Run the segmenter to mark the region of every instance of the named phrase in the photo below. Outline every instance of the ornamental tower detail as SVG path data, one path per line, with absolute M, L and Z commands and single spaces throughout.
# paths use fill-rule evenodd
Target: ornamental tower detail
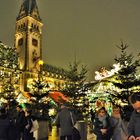
M 42 59 L 42 48 L 41 44 L 42 38 L 42 26 L 43 26 L 39 13 L 37 5 L 36 0 L 23 0 L 23 2 L 21 6 L 20 11 L 17 17 L 16 21 L 15 42 L 15 46 L 17 50 L 19 57 L 19 64 L 20 70 L 32 72 L 36 67 L 37 62 Z

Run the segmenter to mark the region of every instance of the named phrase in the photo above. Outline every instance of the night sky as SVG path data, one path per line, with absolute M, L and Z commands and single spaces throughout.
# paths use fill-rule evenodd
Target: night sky
M 115 46 L 120 44 L 120 40 L 122 40 L 129 45 L 128 51 L 136 55 L 140 52 L 140 0 L 37 0 L 39 12 L 43 22 L 43 40 L 42 44 L 43 48 L 43 61 L 54 66 L 61 67 L 68 70 L 68 65 L 73 62 L 76 57 L 76 60 L 81 62 L 81 64 L 86 65 L 89 71 L 88 76 L 88 80 L 94 80 L 94 74 L 96 70 L 103 66 L 107 67 L 112 65 L 115 61 L 114 60 L 115 56 L 119 56 L 119 49 Z M 14 42 L 15 24 L 17 15 L 18 15 L 22 1 L 23 0 L 0 0 L 0 40 L 4 43 L 10 46 L 13 46 Z

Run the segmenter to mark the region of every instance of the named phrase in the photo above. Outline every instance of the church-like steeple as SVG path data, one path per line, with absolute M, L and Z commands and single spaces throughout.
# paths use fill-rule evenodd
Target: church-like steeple
M 23 2 L 21 6 L 20 11 L 18 15 L 16 20 L 15 37 L 15 48 L 17 49 L 18 55 L 19 67 L 23 72 L 25 77 L 23 78 L 22 83 L 23 87 L 22 87 L 24 90 L 28 87 L 26 87 L 29 76 L 28 72 L 37 72 L 41 70 L 39 65 L 38 64 L 39 60 L 42 60 L 42 28 L 43 24 L 39 15 L 38 9 L 37 5 L 36 0 L 23 0 Z
M 38 9 L 37 5 L 36 0 L 23 0 L 20 11 L 17 18 L 16 23 L 15 42 L 15 46 L 19 55 L 19 59 L 20 69 L 28 71 L 32 71 L 36 66 L 36 61 L 35 61 L 37 58 L 41 60 L 42 58 L 42 47 L 41 43 L 42 39 L 42 27 L 43 25 L 39 15 Z
M 23 0 L 23 5 L 22 3 L 20 11 L 17 18 L 17 20 L 18 20 L 27 16 L 30 16 L 39 21 L 41 21 L 41 17 L 40 19 L 38 8 L 37 5 L 36 0 Z

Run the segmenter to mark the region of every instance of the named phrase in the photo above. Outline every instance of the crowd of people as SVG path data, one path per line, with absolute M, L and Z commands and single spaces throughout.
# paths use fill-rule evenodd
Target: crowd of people
M 93 116 L 91 120 L 92 120 L 93 129 L 92 132 L 96 135 L 96 139 L 99 140 L 140 140 L 140 94 L 138 93 L 134 93 L 134 94 L 130 96 L 130 102 L 134 110 L 128 123 L 128 125 L 125 124 L 121 116 L 121 111 L 119 106 L 113 106 L 111 117 L 106 111 L 105 107 L 101 107 L 96 113 L 91 112 Z M 0 140 L 34 140 L 33 133 L 31 130 L 33 123 L 34 118 L 32 116 L 32 110 L 28 109 L 23 110 L 21 105 L 16 105 L 16 110 L 17 114 L 15 118 L 13 119 L 10 118 L 10 114 L 8 113 L 8 109 L 4 106 L 0 108 Z M 77 119 L 76 120 L 77 116 L 74 113 L 67 105 L 63 104 L 58 112 L 54 121 L 54 123 L 60 130 L 59 134 L 60 136 L 60 140 L 79 140 L 81 139 L 80 134 L 77 129 L 75 129 L 74 130 Z
M 97 140 L 110 140 L 112 137 L 112 140 L 127 140 L 127 134 L 128 136 L 126 128 L 121 118 L 120 109 L 119 107 L 115 106 L 114 105 L 113 110 L 111 116 L 109 116 L 105 108 L 103 107 L 98 110 L 95 116 L 95 118 L 93 122 L 94 127 L 93 131 L 97 138 Z
M 33 119 L 31 116 L 32 111 L 28 109 L 24 110 L 23 110 L 21 105 L 17 105 L 16 108 L 16 112 L 14 112 L 16 115 L 15 114 L 15 118 L 11 118 L 11 117 L 6 106 L 2 106 L 0 109 L 0 140 L 31 140 L 35 139 L 33 137 L 33 133 L 31 132 L 30 131 L 32 127 L 32 123 Z
M 109 115 L 104 107 L 102 107 L 95 113 L 92 112 L 92 120 L 91 118 L 94 127 L 93 130 L 94 134 L 96 135 L 96 139 L 99 140 L 140 140 L 140 95 L 139 93 L 135 93 L 130 96 L 129 100 L 134 110 L 131 115 L 132 116 L 127 116 L 127 118 L 130 117 L 130 120 L 126 124 L 124 118 L 122 118 L 123 114 L 119 106 L 114 105 L 112 109 L 112 113 L 111 116 Z
M 92 111 L 92 119 L 91 117 L 93 127 L 93 131 L 92 131 L 96 136 L 96 140 L 140 140 L 140 94 L 138 93 L 134 93 L 134 94 L 130 96 L 130 102 L 134 109 L 134 110 L 128 123 L 128 127 L 124 122 L 124 121 L 121 116 L 121 111 L 119 106 L 114 105 L 113 108 L 111 116 L 108 114 L 105 108 L 106 107 L 101 107 L 98 111 L 94 113 Z M 63 105 L 60 112 L 58 112 L 55 122 L 56 124 L 60 129 L 60 140 L 68 140 L 81 140 L 76 138 L 74 139 L 73 138 L 73 132 L 72 127 L 73 129 L 75 122 L 76 124 L 76 117 L 73 113 L 71 116 L 71 112 L 70 110 L 67 106 Z M 71 121 L 74 120 L 73 122 Z

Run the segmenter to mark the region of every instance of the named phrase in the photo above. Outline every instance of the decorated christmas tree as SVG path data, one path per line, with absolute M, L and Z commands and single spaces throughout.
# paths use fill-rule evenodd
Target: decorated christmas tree
M 17 79 L 16 78 L 18 67 L 18 56 L 16 52 L 16 49 L 12 47 L 10 47 L 6 45 L 1 42 L 0 43 L 0 76 L 1 90 L 0 97 L 8 101 L 9 102 L 17 99 L 16 98 L 14 83 L 15 83 Z
M 85 87 L 85 84 L 83 83 L 85 83 L 87 71 L 86 66 L 81 65 L 81 69 L 78 67 L 80 67 L 80 63 L 79 63 L 75 61 L 74 63 L 69 65 L 69 69 L 67 77 L 68 77 L 68 84 L 62 92 L 68 97 L 70 102 L 74 108 L 76 108 L 78 112 L 84 116 L 88 115 L 87 114 L 83 114 L 84 112 L 87 113 L 88 105 L 88 101 L 86 92 L 88 89 L 86 85 Z
M 55 108 L 56 106 L 55 102 L 48 96 L 49 92 L 49 87 L 48 83 L 44 82 L 43 78 L 41 74 L 42 73 L 39 73 L 38 78 L 33 80 L 32 84 L 29 86 L 30 98 L 30 104 L 33 110 L 34 115 L 38 118 L 41 119 L 49 119 L 49 109 L 53 107 Z
M 121 100 L 121 103 L 129 104 L 129 99 L 128 101 L 129 96 L 135 92 L 140 92 L 140 77 L 139 79 L 137 71 L 140 65 L 140 58 L 133 58 L 135 57 L 131 54 L 127 54 L 127 51 L 128 45 L 121 42 L 121 45 L 117 47 L 121 50 L 121 53 L 120 57 L 116 57 L 115 59 L 116 63 L 119 63 L 121 68 L 115 76 L 114 75 L 115 80 L 109 82 L 112 82 L 114 86 L 118 88 L 119 90 L 119 92 L 118 92 L 113 91 L 109 93 L 111 93 L 111 97 L 112 101 L 119 100 Z
M 16 48 L 12 47 L 10 47 L 6 45 L 1 42 L 0 43 L 0 66 L 4 67 L 5 68 L 18 69 L 18 56 L 16 50 Z

